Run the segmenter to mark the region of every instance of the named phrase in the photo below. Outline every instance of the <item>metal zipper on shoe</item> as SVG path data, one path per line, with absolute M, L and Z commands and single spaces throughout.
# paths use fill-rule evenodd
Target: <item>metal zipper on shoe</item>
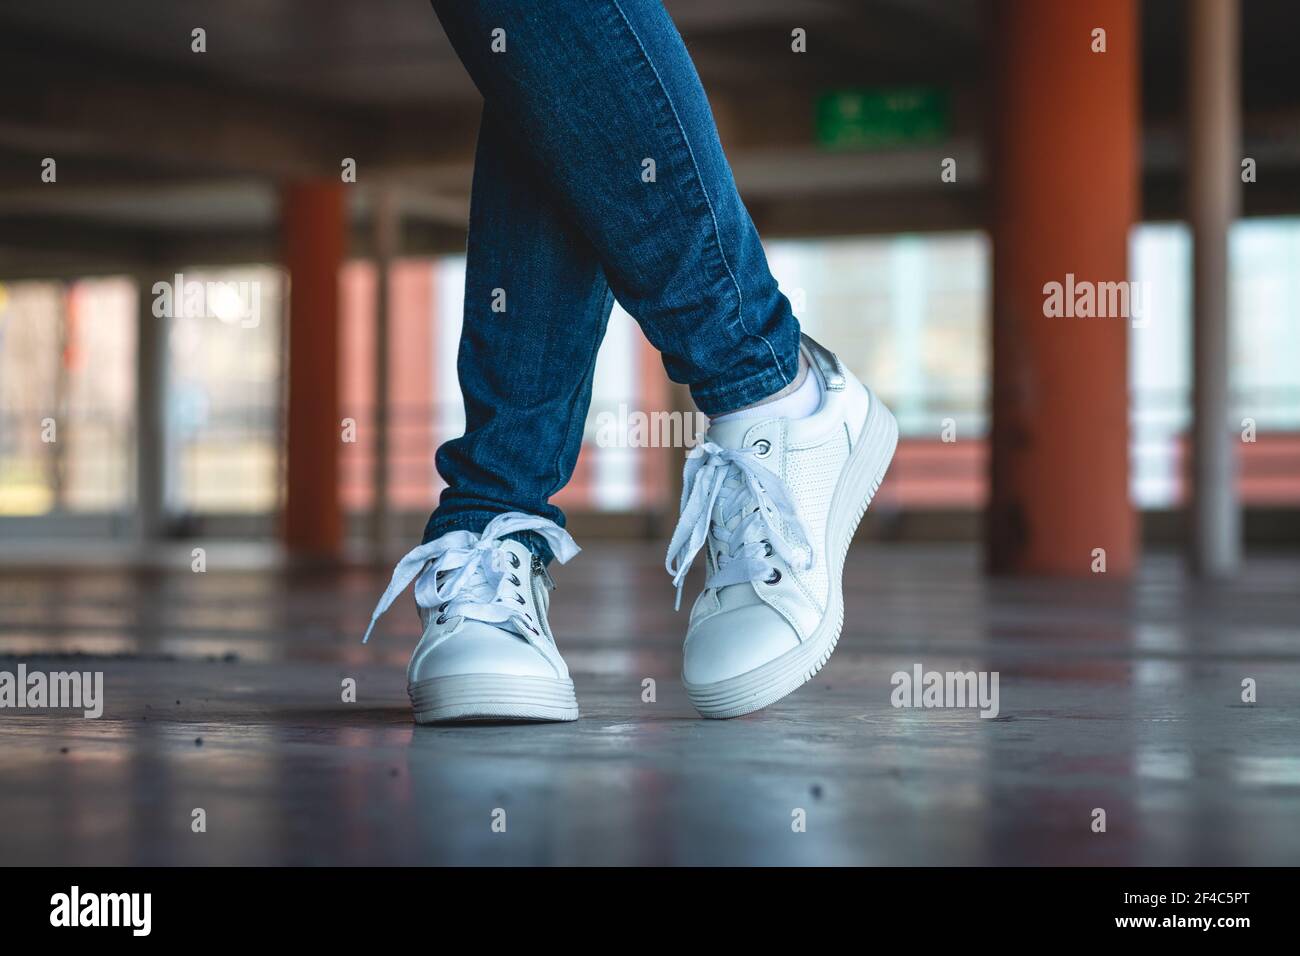
M 547 591 L 554 590 L 555 585 L 544 564 L 535 553 L 531 559 L 530 569 L 531 573 L 530 581 L 534 608 L 538 615 L 537 626 L 544 635 L 554 644 L 554 637 L 551 633 L 546 618 L 547 602 L 543 599 Z
M 531 570 L 534 575 L 541 575 L 547 590 L 554 590 L 556 586 L 545 565 L 537 555 L 533 553 L 531 561 Z

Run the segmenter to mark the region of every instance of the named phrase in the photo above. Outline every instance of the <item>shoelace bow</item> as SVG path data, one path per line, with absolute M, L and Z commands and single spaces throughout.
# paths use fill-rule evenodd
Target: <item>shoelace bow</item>
M 718 588 L 769 577 L 773 567 L 767 559 L 773 552 L 790 566 L 804 571 L 812 566 L 813 557 L 806 530 L 784 483 L 775 473 L 755 461 L 755 448 L 727 449 L 707 441 L 696 446 L 688 455 L 684 472 L 681 514 L 668 549 L 665 566 L 676 588 L 676 608 L 680 608 L 682 587 L 693 561 L 708 539 L 710 528 L 720 547 L 718 567 L 706 580 L 705 588 Z M 713 521 L 716 506 L 719 521 Z
M 363 642 L 367 642 L 378 620 L 412 581 L 416 581 L 415 598 L 418 606 L 427 609 L 443 606 L 442 614 L 448 618 L 459 616 L 494 624 L 504 623 L 519 615 L 516 604 L 500 600 L 504 583 L 515 570 L 501 544 L 506 535 L 531 530 L 545 538 L 558 562 L 565 563 L 581 550 L 568 533 L 549 520 L 512 511 L 497 516 L 478 535 L 465 531 L 452 532 L 413 549 L 398 562 L 388 586 L 372 614 Z

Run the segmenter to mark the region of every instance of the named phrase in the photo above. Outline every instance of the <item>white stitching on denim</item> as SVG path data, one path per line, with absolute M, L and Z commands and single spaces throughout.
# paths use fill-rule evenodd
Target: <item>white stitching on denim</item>
M 707 206 L 714 229 L 715 243 L 729 277 L 735 287 L 738 301 L 737 312 L 738 321 L 744 333 L 758 338 L 768 347 L 776 369 L 784 384 L 788 385 L 792 379 L 786 379 L 775 351 L 770 342 L 764 337 L 751 332 L 746 325 L 743 314 L 743 296 L 740 286 L 730 265 L 721 241 L 720 230 L 712 203 L 704 184 L 695 154 L 675 106 L 660 75 L 633 26 L 628 19 L 618 0 L 610 0 L 635 41 L 646 63 L 650 68 L 671 112 L 694 169 L 698 184 Z

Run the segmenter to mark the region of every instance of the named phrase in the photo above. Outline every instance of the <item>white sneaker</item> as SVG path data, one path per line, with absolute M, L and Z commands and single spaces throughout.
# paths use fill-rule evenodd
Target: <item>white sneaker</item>
M 714 423 L 686 461 L 681 517 L 668 551 L 666 565 L 681 597 L 681 587 L 695 555 L 704 547 L 709 568 L 704 590 L 692 609 L 684 648 L 683 679 L 690 699 L 703 717 L 726 718 L 747 714 L 775 702 L 814 677 L 832 653 L 843 625 L 842 570 L 848 546 L 892 459 L 897 441 L 897 424 L 888 409 L 827 350 L 805 335 L 802 349 L 823 389 L 822 405 L 812 416 L 796 419 L 754 417 Z
M 524 545 L 503 536 L 528 529 L 544 537 L 562 564 L 580 551 L 569 534 L 547 519 L 514 512 L 496 516 L 479 535 L 457 530 L 412 550 L 398 563 L 389 586 L 376 607 L 364 640 L 368 640 L 377 620 L 414 579 L 416 603 L 425 629 L 408 667 L 408 691 L 418 724 L 457 720 L 500 719 L 571 721 L 579 717 L 574 687 L 548 624 L 549 592 L 554 586 L 542 562 Z

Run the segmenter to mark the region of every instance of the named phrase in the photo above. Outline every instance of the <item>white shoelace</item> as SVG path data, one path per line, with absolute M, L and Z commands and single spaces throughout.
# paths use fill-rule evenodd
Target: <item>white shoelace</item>
M 465 531 L 451 532 L 413 549 L 398 562 L 388 586 L 372 614 L 363 642 L 367 642 L 378 620 L 416 578 L 415 597 L 418 606 L 427 609 L 439 608 L 440 617 L 448 619 L 458 616 L 494 624 L 502 624 L 522 615 L 519 603 L 506 599 L 506 584 L 512 577 L 521 582 L 509 553 L 501 548 L 503 537 L 516 532 L 532 531 L 545 538 L 558 562 L 565 563 L 581 550 L 568 533 L 549 520 L 536 516 L 511 512 L 498 515 L 478 535 Z
M 718 568 L 704 582 L 707 589 L 769 578 L 775 569 L 768 559 L 774 553 L 794 569 L 806 570 L 812 567 L 813 555 L 806 530 L 799 517 L 788 489 L 776 474 L 753 460 L 757 454 L 754 448 L 726 449 L 707 441 L 696 446 L 688 456 L 685 467 L 680 519 L 669 546 L 665 566 L 676 588 L 676 607 L 680 609 L 681 591 L 693 561 L 712 533 L 719 546 Z

